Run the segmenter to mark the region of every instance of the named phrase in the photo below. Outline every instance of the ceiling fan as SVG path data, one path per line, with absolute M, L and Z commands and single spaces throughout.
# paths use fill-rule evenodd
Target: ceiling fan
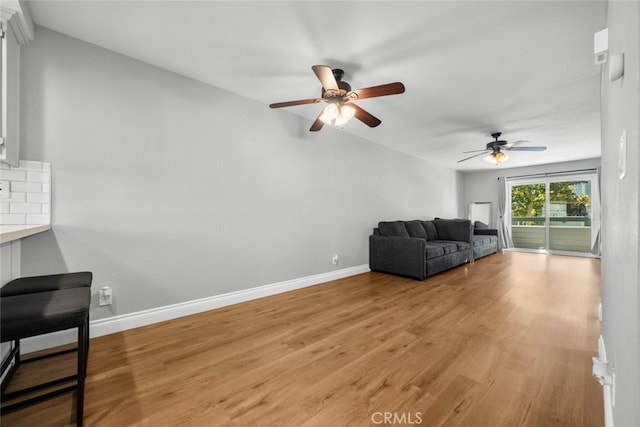
M 500 132 L 496 132 L 491 134 L 494 140 L 486 144 L 486 148 L 483 150 L 477 150 L 467 151 L 463 153 L 478 153 L 460 160 L 458 160 L 458 163 L 480 156 L 488 152 L 488 155 L 482 159 L 489 163 L 496 165 L 505 161 L 509 158 L 507 154 L 503 152 L 503 150 L 510 151 L 537 151 L 535 152 L 545 151 L 547 147 L 543 146 L 520 146 L 520 144 L 528 142 L 529 141 L 521 140 L 515 141 L 510 143 L 505 140 L 501 140 L 497 139 L 503 134 Z
M 354 90 L 352 92 L 350 84 L 341 80 L 345 72 L 341 69 L 333 69 L 324 65 L 313 65 L 312 69 L 322 84 L 322 90 L 320 98 L 314 98 L 283 102 L 270 104 L 270 108 L 278 108 L 323 102 L 328 104 L 319 114 L 309 130 L 313 132 L 320 130 L 324 124 L 339 126 L 346 124 L 353 116 L 371 128 L 382 124 L 380 120 L 353 102 L 357 100 L 404 93 L 405 89 L 404 84 L 397 82 Z

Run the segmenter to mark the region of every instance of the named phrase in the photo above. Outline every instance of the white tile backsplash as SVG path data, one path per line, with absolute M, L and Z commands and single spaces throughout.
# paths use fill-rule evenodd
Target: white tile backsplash
M 11 197 L 2 199 L 2 202 L 7 203 L 25 203 L 26 201 L 26 193 L 20 192 L 10 192 L 10 196 Z
M 10 206 L 11 213 L 17 213 L 38 214 L 42 213 L 41 203 L 12 203 Z
M 43 170 L 43 162 L 34 161 L 30 161 L 20 160 L 19 162 L 19 166 L 17 167 L 12 166 L 11 169 L 14 170 L 18 169 L 20 170 L 41 171 Z
M 50 222 L 50 215 L 40 214 L 27 214 L 27 218 L 26 222 L 28 225 L 49 224 Z
M 50 204 L 51 201 L 51 197 L 50 193 L 28 193 L 26 194 L 27 198 L 27 202 L 30 203 Z
M 32 182 L 40 182 L 42 183 L 49 182 L 50 178 L 50 173 L 38 172 L 27 172 L 27 181 Z
M 49 224 L 51 217 L 51 164 L 42 162 L 21 160 L 18 167 L 0 168 L 0 178 L 4 181 L 10 181 L 10 197 L 2 199 L 0 203 L 0 224 L 6 225 Z
M 26 181 L 27 179 L 27 173 L 26 171 L 18 170 L 7 170 L 4 169 L 0 170 L 0 180 L 7 181 Z
M 26 192 L 41 193 L 43 188 L 41 182 L 31 182 L 15 181 L 11 181 L 11 192 Z
M 22 225 L 26 224 L 26 215 L 24 214 L 0 214 L 0 224 L 5 225 Z

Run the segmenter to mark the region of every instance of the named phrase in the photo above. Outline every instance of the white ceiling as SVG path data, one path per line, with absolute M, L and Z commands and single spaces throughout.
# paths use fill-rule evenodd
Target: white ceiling
M 593 65 L 593 34 L 605 27 L 606 1 L 526 1 L 358 1 L 354 2 L 266 1 L 158 1 L 31 1 L 27 3 L 37 24 L 216 86 L 268 105 L 274 102 L 317 97 L 321 87 L 310 67 L 316 63 L 345 69 L 345 79 L 356 89 L 400 80 L 406 87 L 405 94 L 358 101 L 359 105 L 382 120 L 380 127 L 370 129 L 355 119 L 341 130 L 325 126 L 317 137 L 331 137 L 331 132 L 344 131 L 457 170 L 481 170 L 495 167 L 482 162 L 482 156 L 459 164 L 464 151 L 483 149 L 493 131 L 503 131 L 503 140 L 530 140 L 529 145 L 547 145 L 546 152 L 509 152 L 510 160 L 499 167 L 514 167 L 600 157 L 600 69 Z M 309 127 L 319 111 L 320 105 L 308 105 L 268 111 L 272 114 L 299 114 L 309 119 Z

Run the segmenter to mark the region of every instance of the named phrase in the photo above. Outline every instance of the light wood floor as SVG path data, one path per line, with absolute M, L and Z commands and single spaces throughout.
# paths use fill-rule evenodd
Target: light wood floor
M 591 358 L 597 352 L 600 262 L 594 259 L 507 252 L 487 257 L 420 282 L 378 273 L 366 273 L 337 281 L 92 340 L 86 394 L 85 421 L 88 426 L 367 426 L 383 420 L 384 412 L 393 413 L 406 425 L 439 426 L 603 426 L 602 389 L 591 376 Z M 2 426 L 64 426 L 72 422 L 73 395 L 67 395 L 2 416 Z M 28 365 L 15 382 L 26 380 Z M 48 368 L 42 367 L 37 376 L 44 376 Z

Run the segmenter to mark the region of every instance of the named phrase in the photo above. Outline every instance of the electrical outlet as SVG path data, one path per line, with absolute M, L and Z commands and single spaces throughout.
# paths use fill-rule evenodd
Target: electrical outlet
M 10 198 L 10 181 L 0 181 L 0 198 Z
M 338 254 L 334 254 L 332 258 L 332 264 L 334 265 L 338 265 L 339 259 L 339 258 Z
M 109 286 L 105 286 L 100 289 L 99 298 L 99 306 L 104 306 L 111 305 L 112 303 L 112 290 Z
M 598 310 L 598 318 L 601 323 L 603 319 L 603 314 L 602 303 L 599 303 Z

